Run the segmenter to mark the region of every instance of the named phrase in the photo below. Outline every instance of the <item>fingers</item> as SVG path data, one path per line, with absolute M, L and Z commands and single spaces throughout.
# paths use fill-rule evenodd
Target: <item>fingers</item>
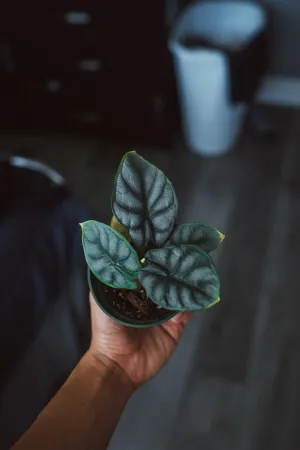
M 91 305 L 94 301 L 94 300 L 93 296 L 91 292 L 89 292 L 89 300 Z
M 95 313 L 93 312 L 95 311 L 96 313 L 96 308 L 100 309 L 96 303 L 94 298 L 91 292 L 89 293 L 89 297 L 91 312 Z
M 174 317 L 171 320 L 176 323 L 183 323 L 181 324 L 186 325 L 192 314 L 192 312 L 181 312 Z

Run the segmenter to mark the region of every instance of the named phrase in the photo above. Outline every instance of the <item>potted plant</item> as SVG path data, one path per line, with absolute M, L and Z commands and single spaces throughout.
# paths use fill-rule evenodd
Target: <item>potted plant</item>
M 83 248 L 88 267 L 88 278 L 91 291 L 98 305 L 111 317 L 124 325 L 141 328 L 156 325 L 168 320 L 180 311 L 207 309 L 219 301 L 220 285 L 218 275 L 209 253 L 221 243 L 224 237 L 219 231 L 200 222 L 176 224 L 178 205 L 176 195 L 172 185 L 163 172 L 134 152 L 129 152 L 123 157 L 115 177 L 112 199 L 113 217 L 110 226 L 92 220 L 81 224 Z

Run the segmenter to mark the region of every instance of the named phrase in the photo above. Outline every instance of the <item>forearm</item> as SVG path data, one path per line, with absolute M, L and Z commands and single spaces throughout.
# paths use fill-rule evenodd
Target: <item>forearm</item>
M 14 446 L 12 450 L 18 450 L 38 448 L 42 450 L 50 449 L 63 450 L 88 450 L 92 449 L 105 450 L 128 399 L 133 392 L 133 388 L 129 380 L 118 367 L 111 366 L 107 361 L 96 359 L 88 352 L 80 362 L 64 385 L 38 417 L 31 427 Z

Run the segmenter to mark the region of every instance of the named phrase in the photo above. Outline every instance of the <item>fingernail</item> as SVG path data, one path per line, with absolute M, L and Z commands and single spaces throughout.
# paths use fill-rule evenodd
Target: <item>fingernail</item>
M 183 319 L 183 315 L 185 314 L 181 312 L 179 313 L 175 316 L 174 317 L 172 320 L 176 323 L 178 323 L 182 321 Z

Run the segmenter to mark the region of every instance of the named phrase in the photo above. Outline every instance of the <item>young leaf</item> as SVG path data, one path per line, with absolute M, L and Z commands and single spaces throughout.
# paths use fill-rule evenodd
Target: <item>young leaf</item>
M 82 239 L 85 257 L 89 268 L 100 281 L 109 286 L 117 288 L 136 289 L 137 285 L 136 281 L 138 272 L 141 266 L 138 256 L 133 248 L 122 235 L 107 225 L 94 221 L 88 221 L 80 225 L 82 228 Z
M 208 253 L 217 248 L 220 243 L 222 242 L 225 236 L 216 229 L 204 224 L 197 222 L 192 223 L 186 223 L 179 225 L 175 226 L 173 233 L 170 238 L 166 245 L 187 245 L 185 244 L 195 245 L 199 246 L 201 249 Z
M 165 243 L 172 231 L 177 214 L 177 210 L 178 206 L 175 192 L 171 183 L 166 177 L 161 170 L 154 166 L 134 152 L 129 152 L 123 158 L 116 174 L 114 189 L 112 200 L 112 209 L 114 214 L 118 220 L 128 231 L 135 247 L 141 252 L 149 248 L 160 247 Z
M 111 220 L 110 226 L 115 230 L 121 234 L 123 236 L 124 236 L 127 241 L 130 241 L 130 236 L 126 229 L 124 228 L 116 218 L 114 215 Z
M 214 303 L 219 299 L 219 292 L 220 290 L 219 279 L 214 266 L 210 257 L 196 245 L 182 245 L 177 247 L 173 246 L 167 247 L 160 249 L 148 251 L 145 256 L 149 264 L 139 271 L 139 280 L 143 286 L 148 296 L 155 303 L 167 309 L 174 310 L 190 310 L 205 309 Z

